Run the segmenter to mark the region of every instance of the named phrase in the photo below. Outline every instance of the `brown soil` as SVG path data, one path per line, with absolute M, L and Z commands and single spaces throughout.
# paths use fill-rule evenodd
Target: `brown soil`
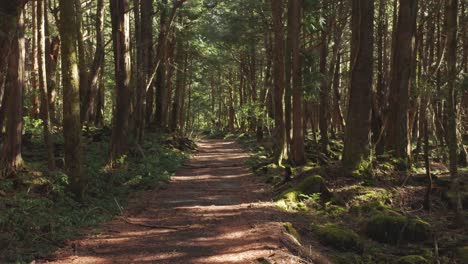
M 254 181 L 249 169 L 243 164 L 248 156 L 234 141 L 204 140 L 199 143 L 199 151 L 172 179 L 167 188 L 149 191 L 132 200 L 122 216 L 101 226 L 98 231 L 94 230 L 81 239 L 69 242 L 67 247 L 57 252 L 55 258 L 45 263 L 208 263 L 310 263 L 295 255 L 303 255 L 301 248 L 290 235 L 286 234 L 282 222 L 285 217 L 270 201 L 266 185 Z

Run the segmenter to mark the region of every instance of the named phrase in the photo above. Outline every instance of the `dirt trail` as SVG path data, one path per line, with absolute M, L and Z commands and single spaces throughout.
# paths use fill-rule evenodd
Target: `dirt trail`
M 266 201 L 265 186 L 252 180 L 251 173 L 244 163 L 248 155 L 234 141 L 206 140 L 199 143 L 199 151 L 173 178 L 167 189 L 148 191 L 131 203 L 124 214 L 127 218 L 119 218 L 103 225 L 98 234 L 89 235 L 79 240 L 70 242 L 68 247 L 58 252 L 56 260 L 46 263 L 185 263 L 288 263 L 307 263 L 292 254 L 286 245 L 291 244 L 291 238 L 284 233 L 280 218 L 280 214 L 271 203 Z

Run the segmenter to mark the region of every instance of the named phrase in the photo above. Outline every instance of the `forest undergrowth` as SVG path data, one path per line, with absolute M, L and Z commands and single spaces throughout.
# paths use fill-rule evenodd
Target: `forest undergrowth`
M 2 181 L 0 188 L 0 263 L 24 263 L 35 258 L 45 258 L 66 241 L 80 234 L 83 229 L 93 227 L 120 214 L 130 196 L 137 195 L 138 191 L 156 188 L 160 184 L 164 184 L 196 147 L 192 140 L 177 138 L 165 134 L 147 133 L 143 144 L 137 145 L 126 155 L 119 158 L 117 166 L 111 169 L 107 166 L 108 158 L 108 143 L 111 132 L 109 127 L 95 128 L 87 127 L 82 130 L 83 153 L 86 153 L 85 170 L 87 181 L 84 200 L 80 204 L 68 190 L 69 178 L 63 171 L 63 139 L 60 132 L 54 134 L 56 162 L 59 168 L 52 172 L 47 170 L 45 150 L 42 141 L 42 126 L 40 121 L 27 119 L 25 125 L 23 157 L 27 165 L 13 178 Z
M 387 156 L 375 157 L 365 168 L 351 175 L 343 172 L 340 163 L 343 142 L 337 138 L 330 141 L 328 154 L 320 153 L 317 141 L 311 136 L 306 139 L 306 151 L 309 162 L 305 166 L 291 167 L 291 181 L 284 181 L 285 177 L 289 170 L 278 166 L 271 161 L 272 152 L 270 139 L 265 139 L 258 143 L 255 137 L 245 133 L 241 134 L 224 133 L 220 131 L 209 131 L 207 135 L 238 140 L 253 154 L 249 161 L 249 165 L 261 181 L 271 184 L 272 198 L 280 211 L 289 212 L 290 218 L 285 226 L 286 230 L 296 236 L 306 251 L 308 247 L 318 248 L 337 263 L 395 263 L 402 264 L 447 263 L 467 263 L 468 249 L 468 229 L 454 225 L 455 217 L 452 210 L 449 173 L 443 162 L 443 152 L 432 151 L 431 164 L 433 182 L 430 194 L 430 210 L 424 208 L 428 185 L 423 162 L 415 159 L 409 170 L 405 171 L 401 161 Z M 464 207 L 468 204 L 468 194 L 467 183 L 462 183 Z M 460 173 L 465 180 L 468 173 L 467 168 L 461 168 Z

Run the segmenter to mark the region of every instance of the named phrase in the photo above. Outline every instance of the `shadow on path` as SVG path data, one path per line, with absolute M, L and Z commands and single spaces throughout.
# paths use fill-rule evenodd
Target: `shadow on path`
M 206 140 L 199 142 L 199 151 L 185 166 L 176 173 L 167 189 L 160 191 L 149 191 L 131 203 L 125 213 L 128 221 L 119 219 L 106 223 L 99 229 L 103 232 L 70 243 L 74 249 L 66 248 L 57 253 L 57 260 L 49 263 L 222 263 L 261 263 L 262 258 L 272 263 L 307 263 L 294 256 L 284 245 L 285 236 L 281 222 L 282 213 L 276 210 L 272 203 L 268 202 L 265 193 L 266 186 L 253 181 L 249 170 L 244 164 L 248 155 L 234 141 Z M 146 205 L 144 209 L 136 210 L 142 204 Z

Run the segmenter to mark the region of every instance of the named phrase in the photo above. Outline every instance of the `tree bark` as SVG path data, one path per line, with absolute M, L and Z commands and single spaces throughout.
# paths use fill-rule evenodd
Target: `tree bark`
M 389 105 L 389 109 L 387 125 L 386 144 L 386 149 L 392 153 L 396 157 L 408 162 L 410 157 L 410 151 L 408 115 L 409 105 L 409 91 L 410 85 L 413 45 L 415 34 L 415 29 L 417 13 L 417 0 L 400 0 L 397 26 L 395 34 L 395 41 L 393 49 L 392 68 L 390 86 Z
M 104 27 L 105 11 L 104 0 L 97 0 L 96 21 L 95 27 L 96 33 L 96 47 L 90 73 L 89 75 L 88 92 L 86 96 L 84 96 L 88 99 L 83 102 L 84 106 L 84 116 L 83 121 L 90 124 L 94 123 L 96 118 L 97 99 L 98 95 L 99 85 L 99 78 L 102 73 L 102 69 L 104 60 L 105 53 L 104 46 Z
M 22 1 L 8 1 L 8 3 L 1 3 L 0 10 L 4 16 L 1 23 L 1 29 L 6 35 L 0 36 L 1 47 L 7 49 L 8 63 L 8 69 L 6 77 L 6 84 L 5 89 L 7 90 L 8 100 L 5 105 L 6 115 L 6 131 L 5 140 L 1 151 L 0 162 L 0 178 L 12 175 L 18 169 L 22 167 L 23 163 L 21 154 L 22 138 L 22 116 L 23 100 L 24 78 L 25 51 L 24 28 L 24 3 L 19 3 Z M 11 27 L 5 30 L 4 25 Z M 4 65 L 0 65 L 2 69 Z
M 457 165 L 458 159 L 457 151 L 458 147 L 457 134 L 457 125 L 456 120 L 457 116 L 456 87 L 457 71 L 456 67 L 457 57 L 457 40 L 458 18 L 458 0 L 447 0 L 445 8 L 446 29 L 445 32 L 447 33 L 446 46 L 447 52 L 446 56 L 447 70 L 447 87 L 448 91 L 447 106 L 448 110 L 447 115 L 447 142 L 449 150 L 449 167 L 451 178 L 451 189 L 453 193 L 454 207 L 458 222 L 462 223 L 464 221 L 463 216 L 463 209 L 461 199 L 459 178 Z
M 46 148 L 47 152 L 48 169 L 52 171 L 55 170 L 55 166 L 54 147 L 50 131 L 51 125 L 49 107 L 47 78 L 46 65 L 46 51 L 45 44 L 46 46 L 45 36 L 45 20 L 46 4 L 44 0 L 38 0 L 37 3 L 37 49 L 38 67 L 39 87 L 41 99 L 40 112 L 41 118 L 43 122 L 43 135 Z
M 130 43 L 129 4 L 129 0 L 111 0 L 111 10 L 112 32 L 114 51 L 114 62 L 116 81 L 116 103 L 113 120 L 113 125 L 110 148 L 110 165 L 113 166 L 115 161 L 125 154 L 128 148 L 128 139 L 129 117 L 131 89 L 130 85 L 131 77 L 131 64 Z
M 274 98 L 275 131 L 274 133 L 275 141 L 275 149 L 274 154 L 275 162 L 281 166 L 283 159 L 287 159 L 287 147 L 284 112 L 284 90 L 285 84 L 284 71 L 285 73 L 284 64 L 284 35 L 282 17 L 282 9 L 283 0 L 271 0 L 274 38 L 273 59 L 273 66 L 274 92 L 273 90 Z
M 78 25 L 76 21 L 76 10 L 74 1 L 66 0 L 59 0 L 60 12 L 60 24 L 59 28 L 62 42 L 61 49 L 62 76 L 63 94 L 63 130 L 65 145 L 65 169 L 71 180 L 70 187 L 78 200 L 83 198 L 85 182 L 85 177 L 82 173 L 81 138 L 80 101 L 80 86 L 78 60 L 76 49 Z
M 302 85 L 300 46 L 301 20 L 302 4 L 300 0 L 289 0 L 290 2 L 289 9 L 291 21 L 291 46 L 292 60 L 291 66 L 293 101 L 293 133 L 291 150 L 293 163 L 298 166 L 305 164 L 306 160 L 305 156 L 303 120 L 303 96 Z
M 373 30 L 374 0 L 352 0 L 352 19 L 351 26 L 352 30 L 351 47 L 351 82 L 349 104 L 346 124 L 345 139 L 342 162 L 345 169 L 351 172 L 361 168 L 362 163 L 368 160 L 370 152 L 370 136 L 371 114 L 372 104 L 371 100 L 373 69 Z

